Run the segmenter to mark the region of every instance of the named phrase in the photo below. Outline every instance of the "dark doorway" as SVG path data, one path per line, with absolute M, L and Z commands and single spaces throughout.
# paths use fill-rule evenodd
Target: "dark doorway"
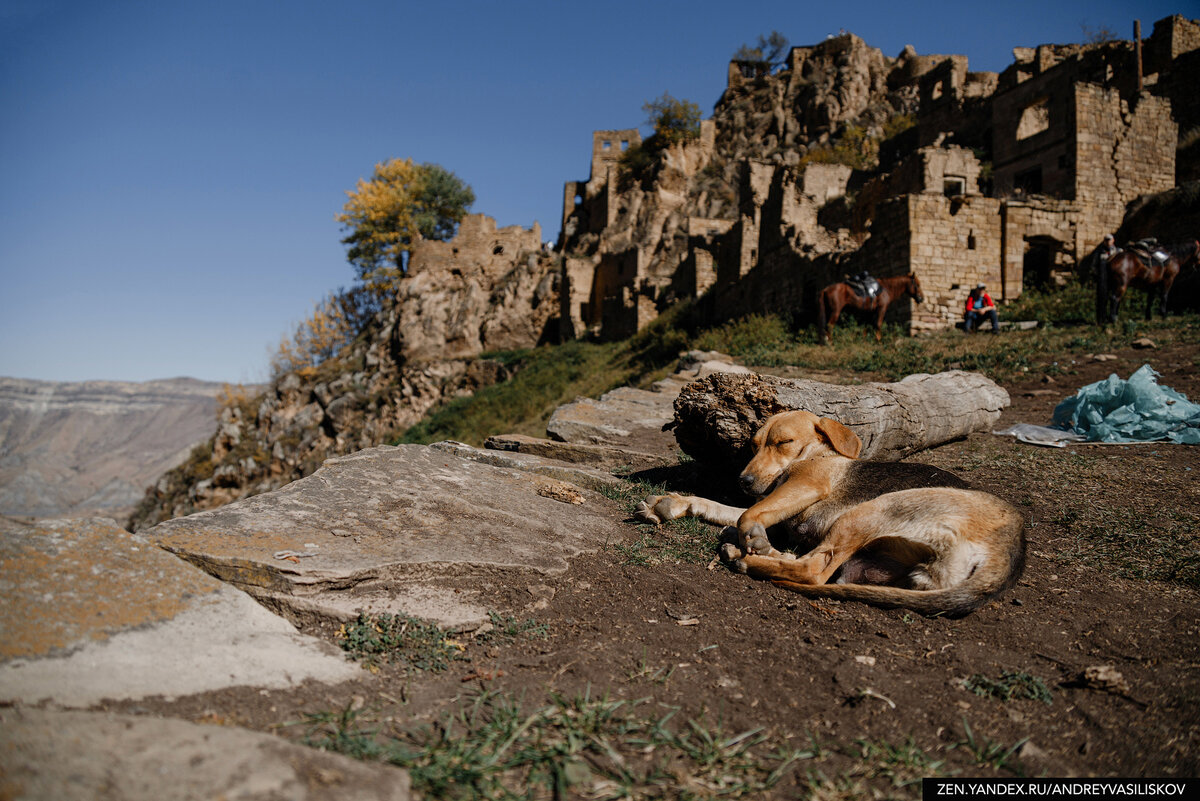
M 1051 276 L 1051 269 L 1053 262 L 1053 255 L 1056 249 L 1056 242 L 1047 238 L 1037 237 L 1026 240 L 1026 249 L 1023 261 L 1023 284 L 1024 288 L 1042 289 L 1049 285 Z

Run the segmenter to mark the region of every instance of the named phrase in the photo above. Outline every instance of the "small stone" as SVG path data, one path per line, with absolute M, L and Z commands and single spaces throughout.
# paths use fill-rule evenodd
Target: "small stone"
M 1130 344 L 1136 349 L 1156 349 L 1156 345 L 1153 340 L 1147 337 L 1142 337 L 1135 340 Z
M 1087 687 L 1120 694 L 1128 694 L 1131 688 L 1121 673 L 1113 665 L 1099 665 L 1086 668 L 1081 675 L 1081 683 Z

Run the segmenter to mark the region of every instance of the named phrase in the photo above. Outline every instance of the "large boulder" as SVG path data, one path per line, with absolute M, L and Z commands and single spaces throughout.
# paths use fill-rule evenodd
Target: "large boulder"
M 327 461 L 317 472 L 286 487 L 214 510 L 168 521 L 145 532 L 152 541 L 294 618 L 349 619 L 360 611 L 413 615 L 454 627 L 471 627 L 488 619 L 490 578 L 499 570 L 536 577 L 564 573 L 572 556 L 630 536 L 614 504 L 592 490 L 564 481 L 563 477 L 589 483 L 583 470 L 553 472 L 545 460 L 513 454 L 498 467 L 486 455 L 451 443 L 439 449 L 420 445 L 382 446 Z

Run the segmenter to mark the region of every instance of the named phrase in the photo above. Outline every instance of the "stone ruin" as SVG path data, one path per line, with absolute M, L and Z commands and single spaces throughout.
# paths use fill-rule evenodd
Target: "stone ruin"
M 810 47 L 794 47 L 785 66 L 773 73 L 759 65 L 731 61 L 725 92 L 697 140 L 668 149 L 653 188 L 621 186 L 620 156 L 642 140 L 636 130 L 595 132 L 589 180 L 566 183 L 563 214 L 561 319 L 563 336 L 625 337 L 637 331 L 678 299 L 699 298 L 718 319 L 764 310 L 809 316 L 819 287 L 864 268 L 879 276 L 916 272 L 926 292 L 926 304 L 898 303 L 897 314 L 911 333 L 954 326 L 970 287 L 984 281 L 999 301 L 1013 301 L 1027 287 L 1063 281 L 1106 234 L 1117 231 L 1132 200 L 1175 187 L 1178 134 L 1200 123 L 1199 105 L 1185 86 L 1200 66 L 1200 23 L 1176 15 L 1157 22 L 1149 39 L 1014 49 L 1014 63 L 1001 73 L 970 73 L 966 56 L 918 55 L 910 46 L 893 60 L 848 33 Z M 879 169 L 868 172 L 807 157 L 853 126 L 877 132 L 896 115 L 908 115 L 911 126 L 879 144 Z

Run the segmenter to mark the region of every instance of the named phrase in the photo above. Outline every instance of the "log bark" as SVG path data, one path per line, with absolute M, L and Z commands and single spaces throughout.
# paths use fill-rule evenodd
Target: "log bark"
M 992 427 L 1010 401 L 1007 391 L 979 373 L 951 371 L 933 375 L 917 373 L 895 383 L 870 383 L 859 385 L 837 385 L 808 380 L 790 380 L 768 375 L 715 374 L 685 386 L 675 404 L 675 435 L 682 449 L 698 461 L 722 464 L 739 471 L 750 458 L 750 439 L 766 419 L 777 412 L 800 409 L 837 420 L 851 428 L 864 443 L 860 458 L 888 461 Z

